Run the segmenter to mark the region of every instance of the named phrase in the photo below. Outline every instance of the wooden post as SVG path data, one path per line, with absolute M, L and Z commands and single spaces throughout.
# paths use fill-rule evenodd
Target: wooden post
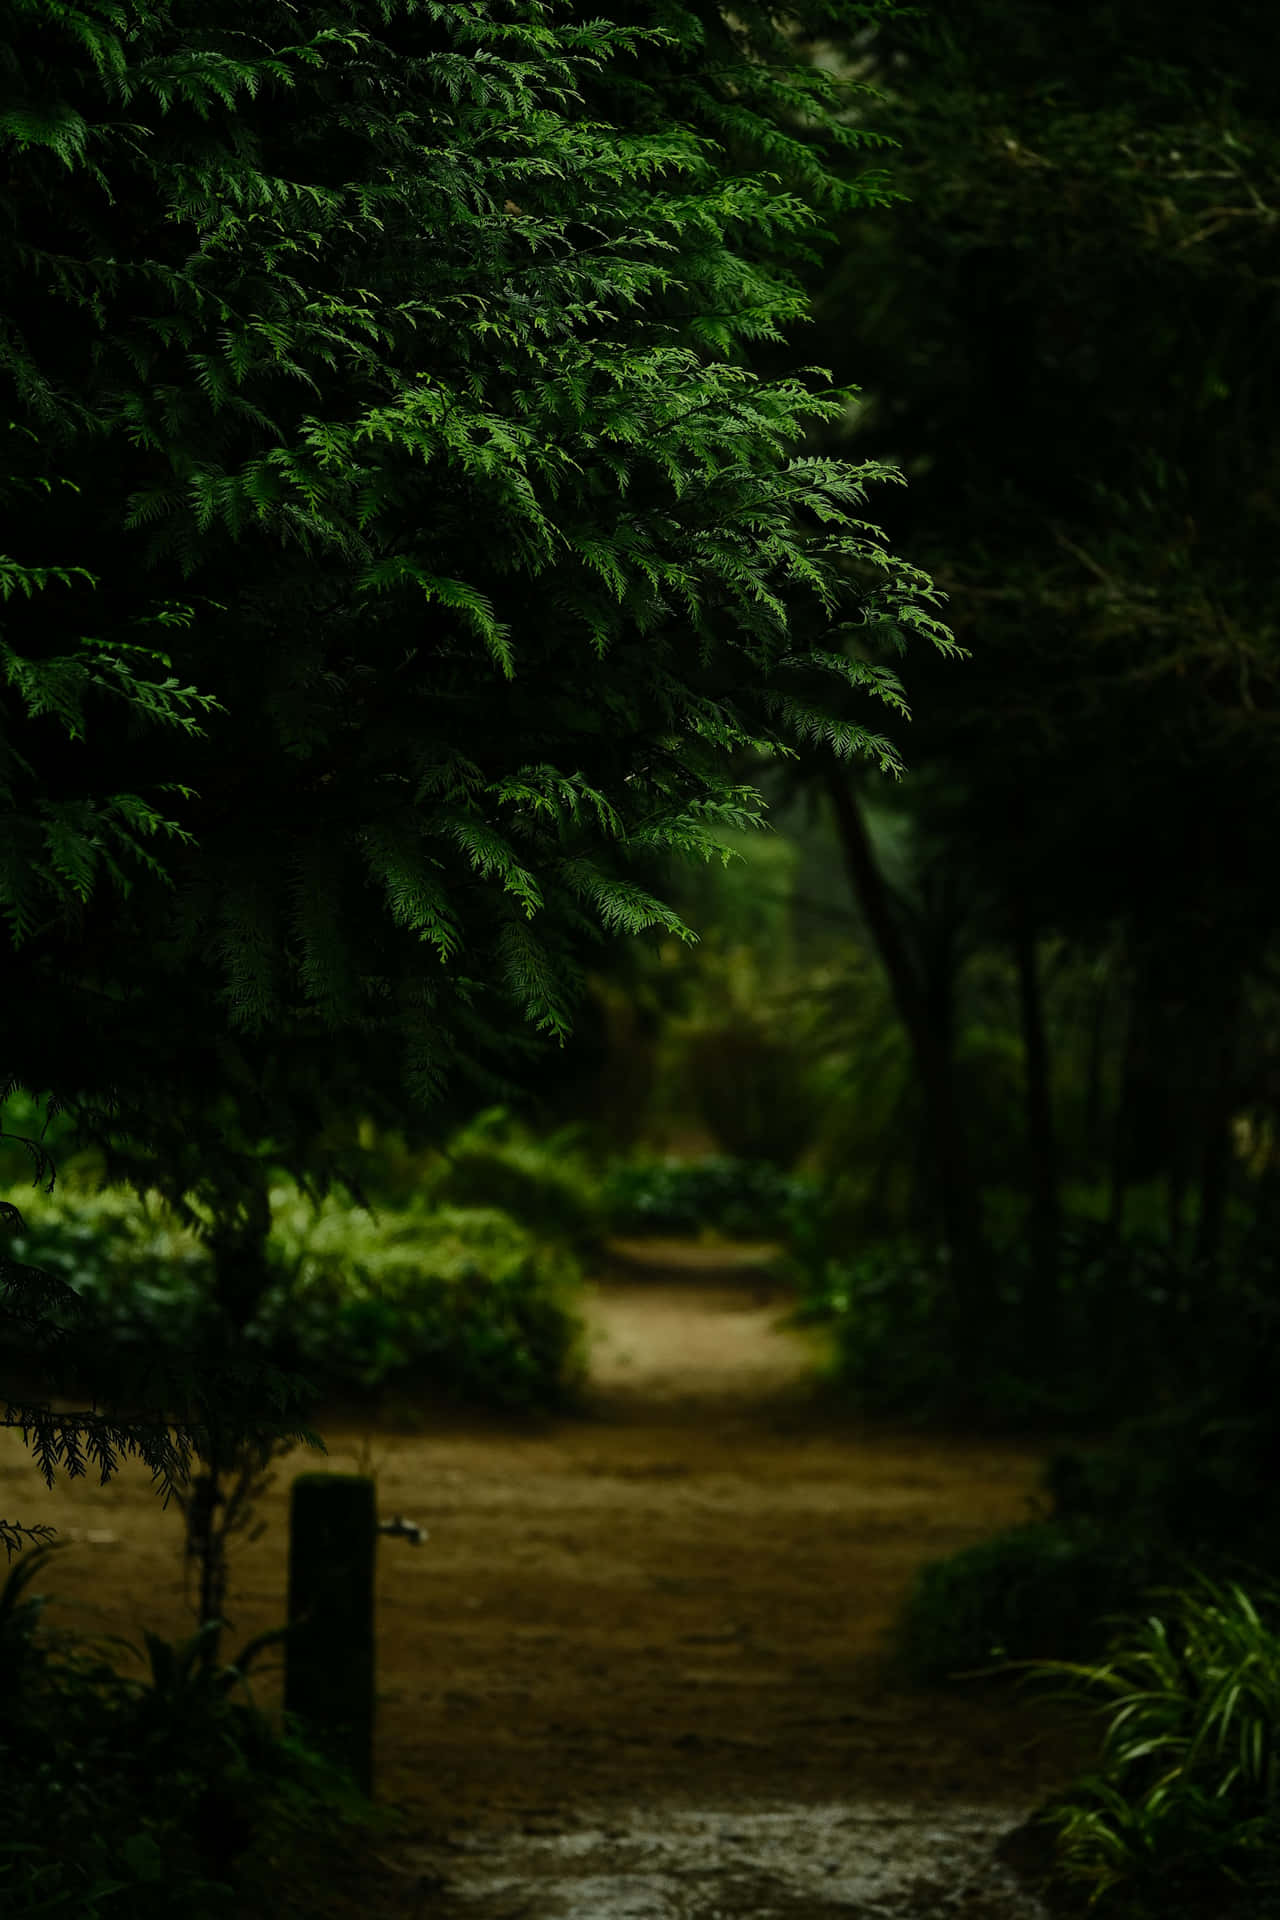
M 297 1476 L 291 1490 L 287 1618 L 293 1631 L 286 1642 L 284 1712 L 296 1714 L 302 1736 L 320 1752 L 349 1770 L 360 1792 L 372 1798 L 375 1686 L 374 1579 L 377 1527 L 374 1482 L 365 1476 L 316 1473 Z

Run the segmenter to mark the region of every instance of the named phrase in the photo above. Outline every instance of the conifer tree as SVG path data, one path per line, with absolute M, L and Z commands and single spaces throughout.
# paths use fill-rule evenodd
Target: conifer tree
M 815 70 L 760 64 L 779 50 L 773 15 L 757 7 L 733 27 L 709 8 L 619 9 L 606 19 L 554 0 L 442 5 L 438 0 L 15 0 L 0 40 L 4 427 L 0 754 L 0 984 L 6 1015 L 0 1077 L 45 1096 L 108 1149 L 108 1170 L 181 1201 L 194 1185 L 231 1222 L 253 1210 L 255 1141 L 305 1173 L 325 1092 L 397 1068 L 404 1099 L 436 1114 L 461 1076 L 499 1076 L 514 1051 L 564 1039 L 589 942 L 657 926 L 694 936 L 635 876 L 656 851 L 720 858 L 716 830 L 761 822 L 759 795 L 732 773 L 744 749 L 788 755 L 815 741 L 895 774 L 899 756 L 875 718 L 908 711 L 893 661 L 911 633 L 953 652 L 932 587 L 860 514 L 868 488 L 896 471 L 797 453 L 809 424 L 838 416 L 849 397 L 813 367 L 764 381 L 746 363 L 749 346 L 805 316 L 785 261 L 822 234 L 817 201 L 884 197 L 883 179 L 849 180 L 838 90 Z M 25 1404 L 44 1468 L 80 1465 L 75 1426 Z M 248 1433 L 279 1433 L 243 1381 L 222 1381 L 218 1405 Z M 80 1423 L 107 1474 L 130 1429 L 93 1413 Z M 8 1265 L 6 1289 L 29 1312 L 57 1291 Z M 139 1443 L 168 1485 L 168 1427 Z

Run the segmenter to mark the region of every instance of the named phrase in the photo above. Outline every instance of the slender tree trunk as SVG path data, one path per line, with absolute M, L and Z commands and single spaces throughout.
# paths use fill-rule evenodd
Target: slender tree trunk
M 271 1278 L 266 1249 L 272 1219 L 266 1178 L 241 1196 L 238 1212 L 230 1211 L 208 1237 L 213 1259 L 214 1297 L 223 1319 L 217 1334 L 231 1354 L 239 1347 L 244 1330 L 258 1309 Z M 216 1523 L 216 1509 L 226 1504 L 226 1475 L 234 1473 L 242 1458 L 236 1446 L 230 1445 L 214 1408 L 204 1472 L 195 1483 L 197 1528 L 194 1538 L 201 1565 L 201 1625 L 222 1617 L 227 1573 L 224 1536 Z M 202 1649 L 203 1666 L 210 1671 L 217 1665 L 222 1635 L 219 1628 Z
M 1229 982 L 1222 996 L 1220 1029 L 1217 1038 L 1214 1085 L 1209 1089 L 1207 1123 L 1201 1152 L 1199 1216 L 1194 1251 L 1196 1260 L 1214 1268 L 1220 1256 L 1225 1228 L 1231 1164 L 1231 1124 L 1235 1090 L 1237 1033 L 1243 986 L 1238 975 Z
M 1105 972 L 1096 987 L 1089 1016 L 1085 1119 L 1085 1132 L 1087 1151 L 1091 1163 L 1097 1166 L 1102 1158 L 1103 1072 L 1109 993 L 1109 983 Z
M 1059 1257 L 1060 1220 L 1057 1151 L 1052 1110 L 1051 1071 L 1034 932 L 1023 901 L 1018 900 L 1014 907 L 1013 946 L 1018 980 L 1026 1091 L 1026 1118 L 1030 1172 L 1030 1237 L 1035 1269 L 1035 1303 L 1027 1319 L 1037 1336 L 1053 1339 L 1058 1329 Z
M 1122 1232 L 1132 1156 L 1131 1132 L 1137 1103 L 1135 1090 L 1140 1058 L 1140 1030 L 1143 1014 L 1141 1002 L 1147 984 L 1143 973 L 1135 969 L 1129 983 L 1128 1004 L 1125 1013 L 1125 1034 L 1121 1064 L 1120 1081 L 1112 1131 L 1108 1226 L 1116 1233 Z
M 834 772 L 827 783 L 850 884 L 886 969 L 894 1002 L 909 1039 L 925 1105 L 934 1197 L 944 1238 L 950 1252 L 959 1320 L 956 1337 L 967 1344 L 978 1339 L 984 1265 L 982 1233 L 955 1095 L 948 994 L 941 1000 L 936 983 L 931 994 L 919 977 L 894 916 L 889 891 L 878 866 L 853 792 L 845 776 Z
M 1175 1258 L 1181 1258 L 1186 1227 L 1185 1213 L 1188 1184 L 1187 1171 L 1180 1152 L 1181 1142 L 1175 1138 L 1173 1147 L 1174 1157 L 1166 1172 L 1166 1227 L 1170 1249 Z
M 254 1188 L 240 1196 L 239 1217 L 232 1215 L 211 1233 L 209 1242 L 213 1256 L 214 1295 L 236 1337 L 240 1335 L 256 1312 L 273 1278 L 267 1259 L 267 1242 L 272 1225 L 269 1193 L 265 1177 Z

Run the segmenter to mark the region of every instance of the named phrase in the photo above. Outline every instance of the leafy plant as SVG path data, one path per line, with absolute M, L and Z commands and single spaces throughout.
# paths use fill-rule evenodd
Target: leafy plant
M 53 1912 L 163 1920 L 176 1898 L 196 1914 L 241 1910 L 233 1884 L 238 1863 L 257 1849 L 337 1820 L 371 1828 L 392 1823 L 353 1794 L 344 1776 L 289 1733 L 278 1738 L 252 1703 L 231 1700 L 258 1655 L 288 1631 L 279 1628 L 250 1640 L 233 1662 L 211 1667 L 203 1655 L 218 1622 L 208 1622 L 182 1644 L 144 1635 L 150 1681 L 127 1678 L 64 1628 L 51 1630 L 39 1622 L 48 1596 L 21 1597 L 53 1549 L 25 1552 L 0 1591 L 4 1686 L 0 1690 L 0 1834 L 0 1892 L 4 1913 L 22 1920 Z M 96 1641 L 139 1651 L 120 1637 L 102 1635 Z
M 485 1155 L 481 1135 L 464 1135 L 463 1177 L 481 1188 L 489 1165 L 510 1171 L 510 1191 L 531 1212 L 541 1212 L 544 1228 L 537 1232 L 496 1208 L 437 1206 L 425 1191 L 414 1206 L 371 1213 L 330 1196 L 318 1206 L 290 1182 L 272 1188 L 271 1282 L 243 1332 L 246 1349 L 305 1379 L 314 1398 L 330 1391 L 376 1397 L 386 1386 L 404 1385 L 455 1401 L 514 1409 L 552 1405 L 571 1395 L 581 1368 L 580 1329 L 572 1304 L 582 1270 L 567 1241 L 586 1240 L 593 1215 L 590 1190 L 571 1173 L 559 1180 L 530 1147 Z M 38 1197 L 13 1245 L 15 1255 L 66 1280 L 89 1308 L 98 1343 L 110 1343 L 122 1378 L 143 1380 L 153 1352 L 180 1356 L 211 1336 L 209 1250 L 159 1210 L 152 1216 L 127 1192 L 72 1193 Z M 543 1238 L 552 1217 L 561 1224 L 562 1236 Z
M 516 1125 L 506 1108 L 496 1107 L 479 1114 L 471 1124 L 450 1138 L 423 1187 L 434 1201 L 449 1208 L 504 1212 L 543 1241 L 559 1244 L 584 1257 L 598 1252 L 604 1225 L 598 1180 L 576 1150 L 581 1132 L 576 1126 L 564 1127 L 541 1141 Z
M 795 1211 L 804 1207 L 814 1193 L 811 1183 L 785 1175 L 775 1163 L 715 1157 L 694 1161 L 637 1161 L 616 1166 L 603 1183 L 602 1204 L 614 1230 L 621 1233 L 696 1234 L 708 1230 L 743 1236 L 784 1236 Z
M 1058 1834 L 1058 1856 L 1064 1879 L 1087 1889 L 1094 1904 L 1115 1893 L 1138 1899 L 1144 1912 L 1181 1912 L 1183 1900 L 1218 1893 L 1217 1911 L 1234 1910 L 1233 1895 L 1244 1890 L 1243 1912 L 1275 1911 L 1260 1902 L 1280 1900 L 1280 1595 L 1267 1585 L 1248 1592 L 1236 1583 L 1220 1585 L 1200 1574 L 1191 1586 L 1165 1592 L 1165 1606 L 1142 1621 L 1125 1622 L 1113 1635 L 1106 1658 L 1094 1665 L 1036 1660 L 1029 1670 L 1035 1679 L 1065 1679 L 1067 1697 L 1096 1699 L 1107 1724 L 1097 1767 L 1041 1816 Z
M 1128 1533 L 1204 1563 L 1239 1558 L 1273 1570 L 1280 1567 L 1280 1549 L 1270 1511 L 1280 1458 L 1280 1423 L 1273 1408 L 1237 1403 L 1238 1410 L 1224 1411 L 1222 1394 L 1189 1396 L 1179 1406 L 1123 1424 L 1104 1445 L 1063 1451 L 1051 1458 L 1045 1479 L 1056 1513 L 1067 1524 L 1093 1526 L 1118 1536 Z
M 981 1673 L 991 1676 L 1012 1661 L 1100 1651 L 1105 1643 L 1107 1616 L 1133 1603 L 1150 1581 L 1153 1564 L 1140 1543 L 1122 1544 L 1105 1536 L 1041 1521 L 1006 1532 L 922 1568 L 914 1580 L 894 1629 L 893 1654 L 896 1666 L 913 1684 L 936 1684 Z
M 109 1341 L 124 1367 L 157 1341 L 175 1351 L 195 1345 L 209 1316 L 209 1252 L 195 1236 L 163 1213 L 148 1212 L 136 1195 L 120 1189 L 94 1190 L 61 1184 L 53 1195 L 20 1187 L 9 1192 L 21 1205 L 22 1226 L 8 1241 L 8 1255 L 64 1282 L 91 1308 L 99 1339 Z M 55 1307 L 50 1317 L 55 1324 L 67 1324 L 66 1315 Z M 21 1373 L 22 1354 L 13 1354 L 13 1372 Z M 83 1384 L 67 1380 L 69 1391 Z
M 1052 1340 L 1041 1332 L 1042 1278 L 1024 1242 L 991 1254 L 979 1301 L 981 1352 L 965 1366 L 946 1334 L 954 1313 L 946 1252 L 909 1239 L 880 1243 L 849 1259 L 839 1248 L 839 1188 L 823 1220 L 811 1220 L 803 1232 L 803 1317 L 830 1323 L 835 1339 L 837 1381 L 860 1405 L 925 1421 L 959 1415 L 992 1426 L 1084 1427 L 1149 1418 L 1153 1443 L 1162 1431 L 1189 1462 L 1204 1426 L 1211 1440 L 1192 1476 L 1212 1507 L 1211 1479 L 1228 1495 L 1231 1475 L 1274 1425 L 1266 1414 L 1271 1370 L 1280 1347 L 1280 1315 L 1275 1304 L 1270 1257 L 1239 1247 L 1226 1271 L 1212 1277 L 1155 1240 L 1119 1236 L 1092 1221 L 1069 1222 L 1058 1241 L 1059 1287 Z
M 419 1207 L 373 1215 L 326 1200 L 318 1211 L 295 1189 L 273 1191 L 273 1242 L 282 1271 L 246 1334 L 286 1365 L 300 1369 L 323 1390 L 353 1391 L 365 1398 L 395 1384 L 448 1399 L 517 1410 L 559 1404 L 572 1394 L 581 1370 L 581 1328 L 571 1302 L 582 1275 L 578 1262 L 565 1247 L 542 1243 L 510 1216 L 495 1209 Z

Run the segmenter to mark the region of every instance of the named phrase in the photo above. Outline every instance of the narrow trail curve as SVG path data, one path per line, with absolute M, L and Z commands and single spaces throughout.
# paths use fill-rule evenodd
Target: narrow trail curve
M 377 1914 L 477 1920 L 938 1920 L 1030 1920 L 1041 1911 L 991 1859 L 992 1843 L 1082 1763 L 1081 1738 L 1008 1696 L 894 1692 L 881 1673 L 884 1637 L 916 1567 L 1025 1518 L 1041 1460 L 1032 1446 L 901 1433 L 836 1417 L 813 1401 L 815 1337 L 780 1328 L 786 1302 L 755 1266 L 735 1273 L 701 1249 L 648 1251 L 663 1267 L 605 1280 L 590 1290 L 591 1393 L 585 1413 L 538 1426 L 454 1421 L 319 1422 L 330 1458 L 301 1448 L 283 1458 L 257 1511 L 266 1531 L 233 1547 L 227 1654 L 284 1617 L 289 1486 L 299 1471 L 372 1472 L 382 1516 L 400 1512 L 429 1529 L 423 1545 L 384 1539 L 377 1567 L 377 1798 L 405 1808 L 407 1838 L 378 1849 L 404 1900 L 379 1890 Z M 46 1491 L 17 1432 L 0 1433 L 0 1498 L 27 1523 L 50 1521 L 74 1547 L 52 1565 L 52 1616 L 81 1632 L 190 1634 L 179 1508 L 162 1509 L 146 1470 L 129 1461 L 105 1489 L 93 1474 Z M 335 1864 L 332 1914 L 372 1911 L 342 1880 Z M 253 1684 L 260 1705 L 278 1710 L 280 1679 L 267 1672 Z
M 770 1919 L 779 1915 L 1027 1920 L 1041 1911 L 992 1858 L 992 1845 L 1081 1764 L 1081 1738 L 1007 1696 L 894 1692 L 882 1676 L 885 1635 L 916 1567 L 1026 1517 L 1041 1458 L 1025 1445 L 948 1440 L 837 1421 L 813 1399 L 818 1340 L 780 1326 L 785 1301 L 756 1270 L 724 1271 L 722 1255 L 676 1246 L 648 1249 L 649 1272 L 596 1287 L 590 1302 L 592 1396 L 587 1417 L 556 1424 L 535 1438 L 464 1434 L 386 1443 L 379 1508 L 410 1512 L 432 1530 L 419 1555 L 383 1553 L 379 1589 L 381 1791 L 422 1822 L 421 1839 L 404 1853 L 433 1895 L 423 1913 L 488 1920 Z

